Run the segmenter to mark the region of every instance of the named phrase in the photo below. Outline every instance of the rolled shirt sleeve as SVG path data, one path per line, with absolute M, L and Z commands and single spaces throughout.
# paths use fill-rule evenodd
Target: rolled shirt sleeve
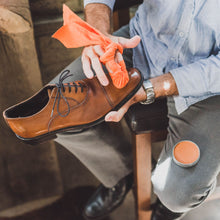
M 219 93 L 220 93 L 220 50 L 217 55 L 212 55 L 206 59 L 202 59 L 190 64 L 171 70 L 170 71 L 174 78 L 179 92 L 179 95 L 183 97 L 192 96 L 196 96 L 194 97 L 208 95 Z
M 94 3 L 99 3 L 107 5 L 112 11 L 115 3 L 115 0 L 84 0 L 84 8 L 87 4 Z

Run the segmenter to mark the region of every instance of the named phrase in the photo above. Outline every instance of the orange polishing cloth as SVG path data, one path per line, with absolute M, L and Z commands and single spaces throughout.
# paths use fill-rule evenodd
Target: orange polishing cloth
M 122 88 L 129 82 L 129 78 L 124 61 L 117 63 L 115 61 L 115 54 L 117 50 L 122 54 L 123 53 L 123 49 L 121 45 L 112 41 L 107 37 L 87 23 L 80 18 L 65 5 L 63 5 L 63 16 L 64 22 L 63 26 L 54 33 L 52 37 L 57 39 L 63 43 L 65 47 L 70 48 L 74 48 L 92 45 L 101 45 L 105 53 L 100 57 L 100 61 L 104 64 L 107 64 L 111 70 L 110 75 L 114 85 L 118 88 Z

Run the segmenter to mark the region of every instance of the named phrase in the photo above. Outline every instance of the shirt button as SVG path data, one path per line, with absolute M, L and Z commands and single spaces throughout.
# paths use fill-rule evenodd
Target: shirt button
M 180 38 L 184 37 L 185 33 L 184 35 L 184 32 L 180 31 L 182 32 L 179 32 L 179 37 L 182 37 Z

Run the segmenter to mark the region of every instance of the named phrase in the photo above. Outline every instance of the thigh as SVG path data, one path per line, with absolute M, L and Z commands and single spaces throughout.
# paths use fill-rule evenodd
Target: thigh
M 166 207 L 175 212 L 186 212 L 202 203 L 213 190 L 215 188 L 216 178 L 220 170 L 220 145 L 219 147 L 220 139 L 219 131 L 220 125 L 220 96 L 216 96 L 202 101 L 193 105 L 186 111 L 179 115 L 176 113 L 174 102 L 172 98 L 168 98 L 168 113 L 169 119 L 168 136 L 154 172 L 152 176 L 152 182 L 154 187 L 154 191 L 160 199 L 166 206 Z M 176 165 L 172 159 L 172 151 L 175 144 L 182 140 L 190 140 L 194 142 L 199 146 L 201 154 L 199 162 L 194 167 L 184 168 Z
M 220 170 L 220 137 L 219 133 L 220 125 L 220 96 L 214 96 L 214 97 L 204 100 L 193 105 L 186 111 L 179 115 L 176 113 L 174 102 L 172 98 L 168 98 L 168 115 L 169 119 L 168 136 L 165 145 L 158 162 L 158 165 L 164 164 L 166 160 L 169 165 L 169 169 L 167 172 L 167 179 L 169 182 L 176 181 L 176 185 L 181 179 L 181 186 L 190 186 L 195 189 L 194 187 L 198 188 L 203 188 L 209 186 L 215 182 L 217 176 Z M 172 150 L 174 145 L 181 140 L 190 140 L 196 143 L 199 147 L 201 152 L 201 156 L 198 164 L 193 167 L 189 168 L 183 168 L 175 164 L 172 160 Z M 164 182 L 164 184 L 170 184 L 165 182 Z
M 62 72 L 57 75 L 54 79 L 50 81 L 50 84 L 58 83 L 60 74 L 65 70 L 70 70 L 70 71 L 73 75 L 65 80 L 65 82 L 70 82 L 83 79 L 86 78 L 85 73 L 84 73 L 82 68 L 81 57 L 79 57 L 75 60 L 64 69 L 63 68 Z M 125 49 L 123 53 L 123 57 L 127 68 L 131 68 L 133 66 L 132 61 L 132 49 Z M 113 35 L 128 38 L 130 37 L 129 32 L 129 25 L 126 25 L 124 26 L 115 32 L 114 31 Z M 105 67 L 103 66 L 104 71 L 107 73 L 107 71 Z
M 82 68 L 81 57 L 79 57 L 71 63 L 60 72 L 55 78 L 51 80 L 49 84 L 54 84 L 58 82 L 59 80 L 59 78 L 62 72 L 66 70 L 70 70 L 70 73 L 73 75 L 69 77 L 63 82 L 73 82 L 73 81 L 85 79 L 86 77 L 84 73 Z

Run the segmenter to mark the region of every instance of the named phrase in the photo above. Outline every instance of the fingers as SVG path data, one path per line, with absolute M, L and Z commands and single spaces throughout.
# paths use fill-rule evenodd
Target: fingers
M 82 59 L 82 67 L 86 77 L 91 78 L 94 76 L 93 72 L 91 68 L 92 67 L 96 74 L 98 79 L 103 86 L 109 85 L 108 84 L 109 82 L 104 72 L 101 64 L 99 58 L 104 52 L 101 47 L 102 46 L 97 45 L 95 46 L 93 46 L 85 47 L 83 51 L 81 61 Z
M 137 46 L 140 42 L 141 38 L 137 35 L 133 37 L 134 38 L 129 39 L 121 37 L 118 38 L 118 43 L 122 45 L 123 48 L 133 48 Z
M 111 122 L 109 121 L 114 122 L 118 122 L 122 119 L 124 115 L 127 111 L 127 109 L 125 112 L 119 111 L 112 111 L 108 113 L 105 117 L 105 121 L 107 122 Z
M 94 70 L 98 79 L 103 86 L 109 85 L 108 84 L 108 80 L 103 70 L 100 62 L 98 57 L 96 56 L 91 56 L 91 61 L 92 67 Z
M 103 55 L 105 53 L 100 45 L 95 45 L 97 46 L 89 46 L 84 48 L 82 55 L 82 67 L 85 74 L 87 78 L 93 78 L 94 74 L 92 70 L 93 69 L 96 74 L 98 79 L 103 86 L 107 86 L 109 83 L 108 79 L 105 74 L 103 70 L 102 66 L 100 62 L 99 57 Z M 116 37 L 112 36 L 112 40 L 120 44 L 125 48 L 133 48 L 137 46 L 140 42 L 140 40 L 141 40 L 139 36 L 135 36 L 131 39 L 127 39 L 122 37 Z M 122 53 L 121 55 L 118 51 L 115 56 L 115 60 L 117 64 L 118 63 L 123 60 Z M 108 63 L 106 66 L 107 70 L 111 73 L 112 71 Z
M 93 49 L 95 53 L 99 56 L 102 56 L 104 54 L 104 50 L 102 49 L 100 45 L 97 45 L 93 46 Z
M 89 79 L 93 78 L 94 75 L 92 69 L 91 71 L 91 66 L 89 58 L 83 54 L 82 55 L 81 59 L 82 61 L 82 67 L 85 74 L 87 78 L 91 78 Z
M 116 63 L 120 63 L 123 59 L 123 56 L 122 55 L 118 50 L 115 55 L 115 59 L 114 59 Z M 106 64 L 106 67 L 109 73 L 112 73 L 111 66 L 110 68 L 108 61 Z
M 117 111 L 112 111 L 108 113 L 105 117 L 105 121 L 110 122 L 110 121 L 115 122 L 119 122 L 123 117 L 128 110 L 129 108 L 133 103 L 133 102 L 134 101 L 130 100 L 125 104 Z
M 119 63 L 123 60 L 123 58 L 122 54 L 118 51 L 117 51 L 115 56 L 115 60 L 118 64 Z
M 143 88 L 141 87 L 133 97 L 117 111 L 112 111 L 108 113 L 105 117 L 105 121 L 110 122 L 110 121 L 115 122 L 119 122 L 123 117 L 128 110 L 130 106 L 134 104 L 135 103 L 145 100 L 147 99 L 146 94 Z

